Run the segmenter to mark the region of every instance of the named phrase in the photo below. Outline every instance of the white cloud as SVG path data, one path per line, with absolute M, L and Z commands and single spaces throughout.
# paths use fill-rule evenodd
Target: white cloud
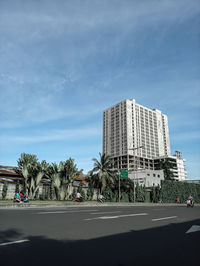
M 89 127 L 87 128 L 79 128 L 63 130 L 53 130 L 39 134 L 31 135 L 29 134 L 28 136 L 24 135 L 7 136 L 2 135 L 0 141 L 1 145 L 6 145 L 9 143 L 13 143 L 18 144 L 23 143 L 21 144 L 32 143 L 41 143 L 55 141 L 59 141 L 70 140 L 74 139 L 77 140 L 82 139 L 86 139 L 92 137 L 99 136 L 102 134 L 101 130 L 96 127 Z

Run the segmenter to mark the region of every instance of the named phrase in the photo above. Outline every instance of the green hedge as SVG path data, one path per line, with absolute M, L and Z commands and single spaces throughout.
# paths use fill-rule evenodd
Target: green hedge
M 192 195 L 196 203 L 200 203 L 200 184 L 188 183 L 184 182 L 166 181 L 162 181 L 161 185 L 160 194 L 160 198 L 162 202 L 167 203 L 171 203 L 175 202 L 177 196 L 180 200 L 180 203 L 184 203 L 186 199 L 190 195 Z

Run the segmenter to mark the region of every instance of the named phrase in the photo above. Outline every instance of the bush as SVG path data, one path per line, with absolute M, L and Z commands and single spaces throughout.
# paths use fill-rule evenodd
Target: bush
M 121 197 L 121 202 L 129 202 L 129 198 L 128 193 L 124 192 L 122 192 Z
M 136 201 L 139 202 L 144 202 L 145 200 L 145 196 L 146 192 L 145 188 L 141 186 L 137 183 L 136 187 L 135 191 L 136 189 Z
M 2 195 L 2 199 L 5 200 L 6 198 L 8 187 L 8 183 L 6 182 L 4 182 L 3 186 Z
M 76 188 L 74 186 L 72 193 L 69 197 L 69 200 L 73 200 L 76 196 L 77 192 Z
M 134 202 L 134 190 L 132 189 L 131 188 L 128 194 L 129 198 L 130 203 L 131 202 Z
M 91 186 L 90 185 L 87 191 L 87 200 L 92 200 L 93 198 L 94 192 L 94 188 Z
M 105 198 L 105 200 L 111 202 L 113 198 L 113 196 L 114 196 L 112 191 L 110 187 L 106 187 L 106 188 L 103 193 L 103 195 Z

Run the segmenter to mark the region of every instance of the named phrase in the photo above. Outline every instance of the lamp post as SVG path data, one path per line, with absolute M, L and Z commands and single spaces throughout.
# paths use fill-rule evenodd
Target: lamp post
M 137 167 L 134 172 L 134 176 L 133 180 L 134 186 L 134 204 L 135 202 L 135 172 L 137 171 Z M 134 151 L 144 147 L 145 146 L 141 146 L 137 147 L 128 149 L 129 150 L 133 150 Z

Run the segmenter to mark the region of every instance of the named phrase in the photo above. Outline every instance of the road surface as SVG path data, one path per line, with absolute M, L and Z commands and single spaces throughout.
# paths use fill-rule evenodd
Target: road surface
M 198 265 L 200 254 L 200 205 L 193 208 L 187 208 L 183 205 L 177 206 L 162 206 L 104 206 L 83 207 L 75 206 L 71 207 L 47 208 L 39 208 L 0 209 L 0 261 L 8 265 L 24 264 L 31 265 L 67 265 L 71 266 L 76 265 L 113 265 L 117 266 L 136 265 L 174 265 L 178 266 L 191 265 Z

